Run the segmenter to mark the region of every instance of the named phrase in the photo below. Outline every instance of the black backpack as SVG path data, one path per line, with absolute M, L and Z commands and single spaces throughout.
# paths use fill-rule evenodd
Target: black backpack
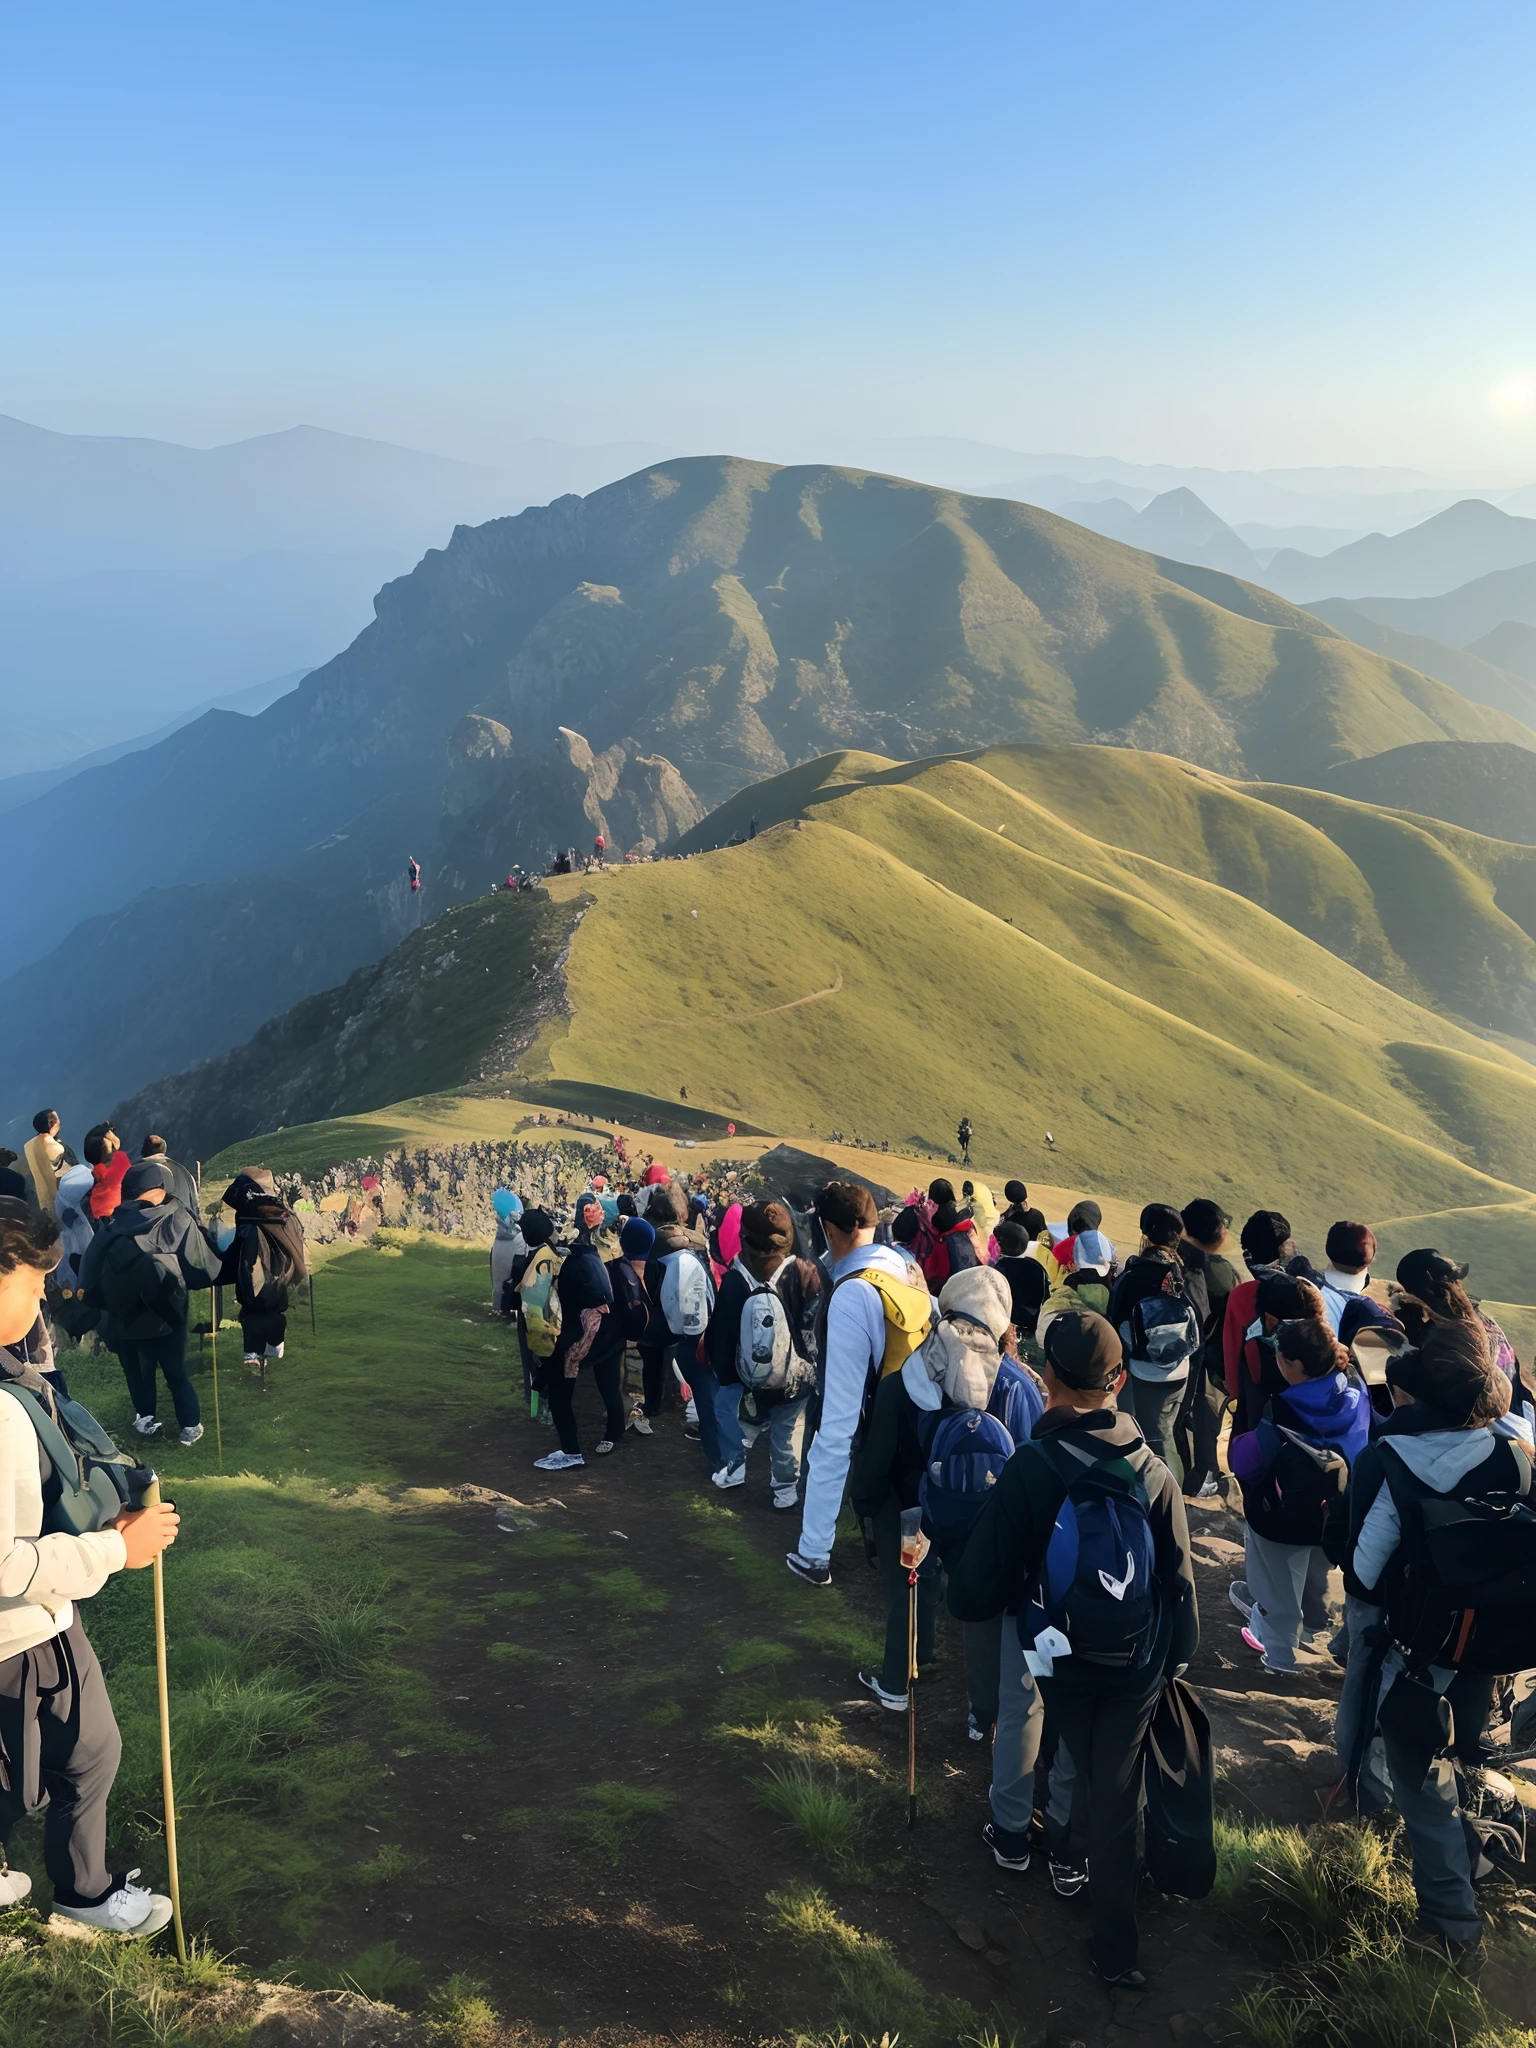
M 104 1249 L 97 1282 L 107 1314 L 112 1323 L 124 1326 L 143 1316 L 155 1316 L 169 1328 L 185 1313 L 186 1291 L 178 1268 L 155 1256 L 141 1235 L 115 1233 Z
M 1192 1689 L 1180 1679 L 1168 1680 L 1154 1709 L 1144 1743 L 1145 1865 L 1148 1876 L 1161 1891 L 1197 1901 L 1208 1896 L 1217 1881 L 1217 1858 L 1214 1840 L 1214 1768 L 1209 1721 Z
M 1383 1457 L 1385 1480 L 1398 1513 L 1402 1538 L 1384 1580 L 1384 1617 L 1393 1638 L 1405 1654 L 1410 1671 L 1433 1665 L 1482 1674 L 1510 1675 L 1536 1666 L 1536 1509 L 1531 1502 L 1532 1458 L 1524 1446 L 1506 1438 L 1503 1443 L 1513 1464 L 1513 1485 L 1494 1489 L 1478 1477 L 1489 1461 L 1472 1470 L 1450 1494 L 1438 1494 L 1422 1483 L 1396 1454 Z
M 1256 1432 L 1262 1449 L 1263 1463 L 1258 1483 L 1244 1493 L 1244 1512 L 1247 1523 L 1259 1536 L 1286 1545 L 1317 1545 L 1323 1542 L 1327 1522 L 1348 1489 L 1349 1465 L 1338 1448 L 1314 1444 L 1298 1431 L 1276 1420 L 1271 1404 Z

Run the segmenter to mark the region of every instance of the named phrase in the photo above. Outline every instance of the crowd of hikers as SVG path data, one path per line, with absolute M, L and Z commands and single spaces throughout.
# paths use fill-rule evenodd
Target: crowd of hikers
M 1343 1665 L 1336 1796 L 1364 1816 L 1394 1805 L 1408 1833 L 1419 1910 L 1412 1938 L 1453 1968 L 1475 1970 L 1482 1952 L 1476 1885 L 1525 1847 L 1518 1801 L 1489 1763 L 1492 1717 L 1536 1663 L 1536 1509 L 1531 1500 L 1534 1402 L 1507 1336 L 1466 1291 L 1467 1268 L 1430 1249 L 1412 1250 L 1372 1294 L 1376 1239 L 1364 1223 L 1335 1222 L 1314 1264 L 1279 1211 L 1256 1211 L 1231 1245 L 1232 1219 L 1210 1198 L 1142 1208 L 1137 1245 L 1122 1258 L 1091 1199 L 1051 1222 L 1011 1180 L 1000 1210 L 981 1181 L 940 1179 L 883 1210 L 861 1182 L 831 1181 L 805 1206 L 690 1187 L 656 1164 L 622 1189 L 598 1174 L 564 1217 L 497 1191 L 493 1305 L 518 1327 L 529 1408 L 556 1436 L 537 1468 L 555 1474 L 585 1465 L 574 1394 L 587 1369 L 602 1400 L 601 1459 L 677 1412 L 714 1488 L 740 1488 L 762 1436 L 773 1508 L 800 1519 L 787 1568 L 810 1588 L 830 1585 L 838 1519 L 850 1508 L 886 1595 L 884 1654 L 858 1681 L 885 1710 L 910 1714 L 943 1603 L 961 1624 L 970 1738 L 993 1749 L 986 1847 L 1003 1871 L 1024 1873 L 1040 1844 L 1057 1894 L 1089 1898 L 1092 1967 L 1112 1987 L 1142 1986 L 1134 1901 L 1142 1855 L 1167 1890 L 1200 1893 L 1211 1881 L 1209 1729 L 1185 1678 L 1200 1635 L 1186 1499 L 1242 1505 L 1245 1572 L 1228 1590 L 1257 1671 L 1293 1673 L 1303 1646 Z M 1342 1571 L 1343 1620 L 1335 1629 L 1326 1600 L 1332 1570 Z M 1193 1768 L 1166 1769 L 1170 1727 Z
M 1053 1222 L 1010 1180 L 1000 1209 L 982 1181 L 940 1179 L 883 1208 L 859 1180 L 830 1180 L 803 1203 L 701 1188 L 622 1155 L 623 1187 L 600 1175 L 559 1215 L 498 1189 L 491 1268 L 493 1307 L 516 1325 L 529 1410 L 555 1439 L 536 1465 L 551 1474 L 585 1466 L 575 1395 L 587 1370 L 601 1402 L 600 1460 L 679 1422 L 715 1489 L 742 1488 L 759 1438 L 773 1510 L 799 1519 L 786 1567 L 810 1590 L 830 1585 L 838 1522 L 850 1513 L 885 1592 L 883 1654 L 858 1680 L 881 1709 L 911 1716 L 943 1604 L 961 1625 L 970 1739 L 992 1745 L 986 1849 L 1003 1872 L 1022 1874 L 1041 1850 L 1057 1894 L 1088 1897 L 1091 1965 L 1111 1987 L 1141 1987 L 1135 1899 L 1142 1864 L 1163 1890 L 1200 1897 L 1213 1879 L 1209 1728 L 1186 1678 L 1200 1634 L 1186 1500 L 1241 1503 L 1246 1569 L 1228 1590 L 1257 1673 L 1292 1673 L 1304 1648 L 1342 1665 L 1336 1795 L 1364 1816 L 1395 1806 L 1412 1846 L 1418 1941 L 1451 1968 L 1474 1970 L 1482 1953 L 1476 1885 L 1524 1850 L 1523 1821 L 1488 1738 L 1520 1675 L 1536 1671 L 1536 1510 L 1532 1504 L 1533 1398 L 1506 1334 L 1466 1291 L 1467 1268 L 1429 1248 L 1409 1252 L 1373 1293 L 1376 1238 L 1364 1223 L 1335 1222 L 1314 1264 L 1277 1211 L 1254 1212 L 1230 1249 L 1231 1218 L 1210 1198 L 1142 1208 L 1138 1244 L 1123 1257 L 1090 1199 Z M 194 1294 L 232 1289 L 251 1366 L 282 1358 L 289 1292 L 307 1273 L 302 1231 L 263 1169 L 243 1169 L 214 1202 L 152 1133 L 132 1160 L 108 1123 L 84 1133 L 78 1163 L 46 1110 L 23 1157 L 0 1162 L 0 1839 L 47 1800 L 44 1859 L 60 1915 L 139 1937 L 165 1925 L 170 1903 L 107 1864 L 106 1804 L 120 1748 L 103 1678 L 75 1608 L 117 1571 L 149 1565 L 176 1537 L 175 1509 L 142 1499 L 149 1475 L 69 1397 L 51 1335 L 93 1332 L 120 1360 L 141 1439 L 165 1433 L 155 1408 L 163 1379 L 183 1445 L 202 1433 L 186 1356 Z M 0 1906 L 26 1898 L 31 1878 L 0 1863 Z M 1332 1569 L 1343 1572 L 1342 1622 L 1327 1605 Z

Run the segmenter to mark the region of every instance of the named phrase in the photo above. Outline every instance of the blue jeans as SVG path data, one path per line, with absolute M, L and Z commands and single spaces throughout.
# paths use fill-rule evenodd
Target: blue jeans
M 753 1443 L 765 1432 L 769 1439 L 770 1479 L 775 1489 L 797 1488 L 801 1473 L 805 1416 L 809 1395 L 792 1402 L 781 1402 L 760 1411 L 766 1419 L 743 1424 L 740 1412 L 744 1390 L 739 1383 L 724 1385 L 716 1381 L 715 1420 L 719 1443 L 719 1462 L 713 1469 L 730 1468 L 743 1462 Z

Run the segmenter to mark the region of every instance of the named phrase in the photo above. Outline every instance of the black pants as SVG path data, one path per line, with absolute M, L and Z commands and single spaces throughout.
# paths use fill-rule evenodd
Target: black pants
M 0 1840 L 8 1841 L 18 1822 L 46 1795 L 44 1867 L 62 1904 L 99 1904 L 113 1886 L 106 1859 L 107 1800 L 119 1766 L 121 1743 L 103 1675 L 78 1618 L 63 1634 L 0 1662 Z
M 252 1310 L 241 1312 L 239 1320 L 246 1354 L 251 1355 L 263 1352 L 268 1347 L 274 1348 L 284 1343 L 286 1334 L 286 1311 Z
M 551 1360 L 544 1371 L 540 1389 L 549 1401 L 561 1449 L 570 1454 L 579 1455 L 581 1447 L 574 1409 L 575 1390 L 579 1380 L 566 1377 L 563 1360 Z M 611 1352 L 589 1362 L 593 1380 L 604 1403 L 606 1440 L 622 1445 L 626 1429 L 622 1390 L 623 1352 Z
M 1212 1384 L 1201 1359 L 1192 1363 L 1183 1401 L 1172 1430 L 1173 1447 L 1183 1469 L 1182 1491 L 1196 1495 L 1206 1478 L 1217 1474 L 1219 1429 L 1225 1395 Z
M 116 1348 L 137 1417 L 156 1415 L 156 1370 L 162 1371 L 173 1402 L 177 1422 L 183 1429 L 200 1423 L 200 1403 L 189 1376 L 185 1359 L 187 1328 L 184 1320 L 165 1336 L 158 1339 L 119 1343 Z
M 900 1508 L 893 1499 L 873 1517 L 875 1543 L 886 1604 L 885 1650 L 879 1676 L 882 1687 L 889 1692 L 906 1694 L 908 1683 L 910 1623 L 910 1586 L 908 1569 L 900 1563 Z M 931 1663 L 935 1654 L 935 1629 L 942 1583 L 937 1549 L 931 1546 L 918 1572 L 917 1657 L 919 1664 Z
M 1040 1682 L 1045 1713 L 1066 1738 L 1076 1770 L 1068 1832 L 1061 1853 L 1066 1861 L 1089 1869 L 1093 1960 L 1107 1977 L 1136 1968 L 1140 1943 L 1134 1905 L 1139 1869 L 1137 1834 L 1143 1784 L 1143 1741 L 1164 1680 L 1160 1669 L 1153 1678 L 1140 1673 L 1134 1681 L 1061 1673 Z
M 643 1412 L 648 1418 L 658 1416 L 666 1404 L 670 1376 L 667 1348 L 641 1345 L 639 1349 L 642 1365 L 643 1393 Z

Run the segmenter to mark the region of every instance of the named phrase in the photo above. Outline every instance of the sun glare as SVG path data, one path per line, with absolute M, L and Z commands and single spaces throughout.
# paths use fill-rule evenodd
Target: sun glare
M 1503 418 L 1515 422 L 1526 422 L 1536 415 L 1536 376 L 1522 372 L 1505 379 L 1491 393 L 1492 406 Z

